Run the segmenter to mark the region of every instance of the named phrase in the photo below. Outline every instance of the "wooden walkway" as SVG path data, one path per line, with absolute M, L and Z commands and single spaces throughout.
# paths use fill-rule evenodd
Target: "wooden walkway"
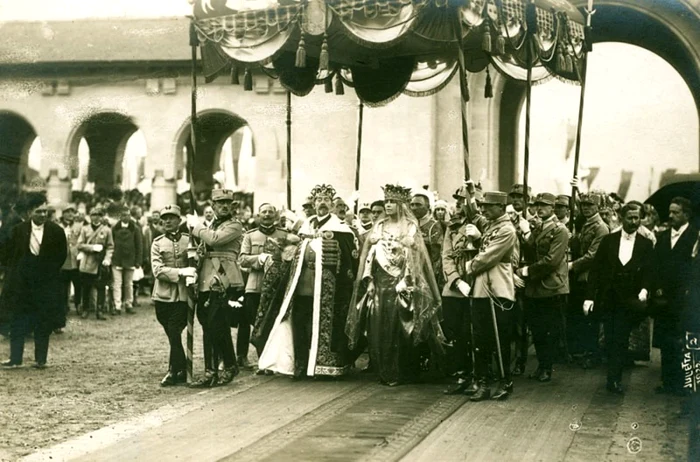
M 133 431 L 125 436 L 99 430 L 100 443 L 90 446 L 80 442 L 97 441 L 98 435 L 87 435 L 30 456 L 26 460 L 143 461 L 360 461 L 590 461 L 627 460 L 673 461 L 686 459 L 688 440 L 688 417 L 682 413 L 683 399 L 656 395 L 652 392 L 659 375 L 658 362 L 648 367 L 636 367 L 626 371 L 624 381 L 628 390 L 624 398 L 609 394 L 604 388 L 604 369 L 585 371 L 565 365 L 556 370 L 552 383 L 543 384 L 517 377 L 514 394 L 509 401 L 471 403 L 464 397 L 448 397 L 441 394 L 444 384 L 423 384 L 389 388 L 377 385 L 371 377 L 360 374 L 336 381 L 318 380 L 296 382 L 284 377 L 245 377 L 229 386 L 194 395 L 185 412 L 173 413 L 161 423 L 145 425 L 143 431 Z

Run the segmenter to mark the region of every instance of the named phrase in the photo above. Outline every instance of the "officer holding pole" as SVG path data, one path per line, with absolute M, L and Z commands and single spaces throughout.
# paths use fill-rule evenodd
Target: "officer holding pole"
M 472 301 L 471 313 L 473 329 L 474 355 L 475 362 L 474 368 L 478 389 L 469 400 L 480 401 L 488 399 L 501 400 L 506 399 L 512 392 L 513 387 L 510 370 L 511 338 L 513 329 L 515 292 L 513 267 L 519 261 L 518 240 L 515 228 L 506 212 L 508 196 L 505 192 L 485 192 L 480 205 L 484 215 L 489 222 L 483 234 L 478 254 L 465 265 L 466 277 L 474 279 L 474 286 L 471 291 Z M 499 386 L 492 395 L 488 382 L 488 370 L 494 351 L 497 353 L 500 379 Z

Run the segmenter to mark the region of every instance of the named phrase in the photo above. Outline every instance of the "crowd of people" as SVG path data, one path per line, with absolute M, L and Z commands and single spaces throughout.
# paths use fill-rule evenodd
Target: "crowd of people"
M 233 192 L 219 188 L 198 197 L 195 205 L 185 197 L 145 217 L 149 199 L 137 192 L 73 196 L 74 203 L 50 208 L 42 192 L 25 193 L 1 202 L 0 259 L 5 275 L 0 306 L 1 321 L 10 335 L 10 359 L 2 364 L 6 369 L 22 365 L 25 334 L 34 330 L 36 368 L 46 368 L 49 336 L 62 330 L 70 309 L 83 318 L 134 313 L 139 291 L 149 290 L 157 318 L 169 339 L 170 353 L 163 387 L 188 382 L 193 388 L 228 384 L 248 362 L 250 343 L 258 350 L 257 374 L 285 374 L 296 379 L 349 374 L 361 354 L 369 353 L 368 370 L 388 387 L 417 381 L 428 369 L 455 378 L 445 394 L 468 394 L 473 401 L 506 399 L 513 391 L 513 377 L 524 374 L 538 382 L 552 381 L 556 364 L 571 363 L 587 368 L 607 363 L 607 391 L 623 395 L 622 369 L 636 359 L 649 360 L 652 346 L 648 341 L 653 318 L 653 346 L 661 349 L 662 371 L 657 393 L 683 395 L 682 340 L 686 330 L 700 331 L 698 310 L 699 232 L 691 223 L 692 207 L 688 198 L 674 197 L 669 206 L 669 222 L 661 223 L 654 207 L 599 191 L 577 194 L 574 199 L 545 192 L 536 195 L 518 183 L 507 192 L 485 191 L 468 181 L 447 202 L 428 190 L 386 184 L 383 198 L 351 208 L 329 184 L 315 186 L 298 215 L 264 202 L 254 215 L 234 199 Z M 192 308 L 203 331 L 204 374 L 196 379 L 187 376 L 187 361 L 181 338 Z M 528 369 L 528 349 L 533 343 L 538 365 Z M 236 346 L 232 342 L 231 327 L 238 328 Z

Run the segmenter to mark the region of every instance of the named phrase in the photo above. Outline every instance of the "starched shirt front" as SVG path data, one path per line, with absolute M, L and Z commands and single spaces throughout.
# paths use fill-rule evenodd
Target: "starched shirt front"
M 677 230 L 676 230 L 672 228 L 671 231 L 671 248 L 673 249 L 675 246 L 678 240 L 685 230 L 686 230 L 690 224 L 686 223 Z
M 38 256 L 40 251 L 41 244 L 43 240 L 44 229 L 44 225 L 35 225 L 34 222 L 31 222 L 31 233 L 29 247 L 30 245 L 30 251 L 33 255 Z
M 620 245 L 619 249 L 618 256 L 620 262 L 624 267 L 631 259 L 633 250 L 636 238 L 636 231 L 630 235 L 623 230 L 621 230 L 621 234 Z

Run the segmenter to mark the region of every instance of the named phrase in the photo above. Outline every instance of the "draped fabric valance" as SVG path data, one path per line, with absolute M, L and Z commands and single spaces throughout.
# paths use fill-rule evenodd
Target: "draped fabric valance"
M 281 79 L 283 85 L 296 95 L 305 95 L 317 84 L 335 79 L 354 88 L 360 100 L 369 105 L 382 105 L 403 93 L 412 96 L 430 95 L 444 87 L 456 72 L 460 43 L 464 50 L 467 71 L 478 72 L 490 64 L 510 78 L 525 80 L 527 66 L 532 65 L 533 83 L 553 76 L 574 83 L 580 82 L 584 47 L 584 16 L 566 0 L 535 0 L 531 7 L 529 0 L 197 0 L 194 5 L 194 22 L 201 49 L 205 75 L 209 80 L 225 72 L 260 68 Z

